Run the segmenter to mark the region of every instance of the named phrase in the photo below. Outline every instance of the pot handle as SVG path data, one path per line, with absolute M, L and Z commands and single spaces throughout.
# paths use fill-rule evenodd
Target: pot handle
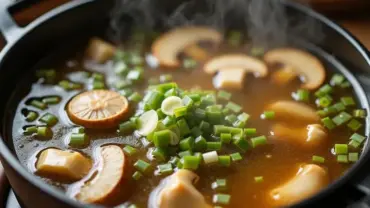
M 0 5 L 0 31 L 3 35 L 7 43 L 11 42 L 18 38 L 23 32 L 23 29 L 19 27 L 13 19 L 9 12 L 9 5 L 2 3 Z

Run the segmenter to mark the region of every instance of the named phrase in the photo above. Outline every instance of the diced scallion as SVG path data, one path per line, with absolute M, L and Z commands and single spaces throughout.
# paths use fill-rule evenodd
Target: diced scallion
M 356 131 L 360 129 L 362 127 L 362 123 L 355 119 L 352 119 L 347 125 L 352 131 Z
M 27 111 L 26 120 L 26 121 L 31 122 L 37 119 L 38 115 L 38 113 L 34 111 L 29 111 L 28 113 Z
M 342 96 L 341 101 L 345 106 L 355 106 L 356 104 L 353 98 L 351 97 L 343 97 Z
M 231 156 L 227 155 L 221 155 L 223 156 L 219 156 L 218 159 L 219 165 L 227 167 L 231 165 Z
M 58 122 L 58 118 L 55 115 L 48 113 L 44 114 L 40 119 L 40 121 L 48 125 L 49 126 L 53 126 Z
M 30 103 L 30 105 L 41 110 L 45 110 L 47 108 L 47 104 L 38 100 L 32 100 Z
M 295 93 L 293 93 L 293 98 L 298 101 L 307 102 L 310 100 L 310 94 L 308 90 L 304 89 L 300 89 Z
M 349 162 L 357 162 L 359 159 L 359 153 L 355 152 L 352 152 L 348 154 L 348 158 Z
M 150 165 L 150 164 L 140 159 L 138 160 L 134 163 L 134 167 L 141 172 L 144 173 L 148 172 L 151 166 Z
M 226 191 L 227 189 L 227 180 L 225 179 L 216 179 L 216 181 L 211 184 L 212 189 L 218 191 Z
M 256 183 L 260 183 L 264 181 L 264 180 L 263 176 L 258 176 L 254 177 L 254 179 Z
M 267 140 L 266 136 L 261 136 L 257 137 L 251 138 L 252 147 L 254 148 L 258 146 L 267 144 Z
M 336 125 L 333 121 L 333 120 L 328 117 L 324 117 L 326 118 L 321 119 L 321 121 L 326 128 L 330 130 L 334 129 L 336 126 Z
M 218 155 L 216 151 L 210 151 L 212 152 L 203 153 L 203 159 L 205 163 L 205 164 L 209 164 L 218 162 Z
M 228 205 L 230 202 L 230 200 L 231 196 L 227 194 L 217 194 L 213 195 L 213 203 L 218 204 L 224 205 Z
M 171 174 L 173 171 L 172 165 L 169 163 L 164 164 L 158 165 L 159 172 L 162 174 Z
M 274 119 L 275 115 L 275 112 L 273 111 L 264 111 L 262 115 L 261 116 L 262 119 Z
M 88 143 L 88 136 L 84 133 L 72 133 L 70 137 L 69 145 L 72 146 L 77 147 L 82 146 Z
M 348 163 L 348 156 L 346 155 L 337 155 L 337 162 L 342 163 Z
M 357 118 L 365 118 L 367 114 L 366 111 L 367 110 L 361 109 L 357 109 L 353 111 L 353 116 Z
M 130 156 L 136 155 L 135 154 L 139 151 L 137 149 L 131 146 L 127 145 L 123 148 L 123 150 L 124 152 Z
M 345 112 L 342 112 L 340 113 L 332 119 L 333 122 L 338 126 L 339 126 L 349 121 L 352 117 L 351 115 Z
M 337 155 L 346 154 L 348 153 L 348 145 L 346 144 L 335 144 L 334 148 L 335 152 Z
M 132 178 L 135 180 L 138 180 L 142 178 L 143 176 L 143 174 L 138 171 L 135 171 L 133 175 L 132 174 Z
M 323 157 L 314 155 L 313 157 L 312 155 L 312 162 L 317 163 L 324 163 L 325 162 L 325 158 Z
M 60 97 L 56 96 L 50 96 L 43 98 L 42 101 L 43 102 L 47 104 L 58 104 L 60 101 L 61 100 Z
M 230 101 L 230 102 L 227 103 L 225 107 L 229 109 L 235 113 L 239 113 L 242 109 L 242 107 L 238 105 L 237 104 Z
M 230 154 L 231 158 L 231 159 L 233 162 L 242 160 L 243 159 L 240 153 L 238 152 Z
M 330 81 L 330 85 L 335 86 L 339 86 L 345 81 L 345 77 L 343 75 L 339 74 L 334 74 L 331 79 Z

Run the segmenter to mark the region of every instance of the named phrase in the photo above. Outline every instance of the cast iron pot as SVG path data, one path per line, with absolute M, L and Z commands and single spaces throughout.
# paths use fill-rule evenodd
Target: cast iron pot
M 7 43 L 5 47 L 0 53 L 0 94 L 1 98 L 0 109 L 1 128 L 0 133 L 0 146 L 1 160 L 10 183 L 20 202 L 23 207 L 50 207 L 54 208 L 63 207 L 88 207 L 69 198 L 63 193 L 46 184 L 26 170 L 18 161 L 13 149 L 12 138 L 7 128 L 12 118 L 15 107 L 7 104 L 17 83 L 24 72 L 28 70 L 51 51 L 67 41 L 77 37 L 86 36 L 105 30 L 109 24 L 109 12 L 112 5 L 109 1 L 76 0 L 54 9 L 23 28 L 17 26 L 9 14 L 9 7 L 0 3 L 0 30 L 5 37 Z M 318 44 L 319 48 L 331 55 L 334 65 L 351 82 L 358 97 L 361 106 L 369 112 L 369 98 L 365 95 L 366 90 L 370 96 L 370 69 L 370 61 L 369 54 L 362 44 L 348 32 L 325 17 L 301 5 L 282 1 L 281 3 L 285 5 L 290 15 L 309 18 L 321 25 L 326 38 Z M 342 177 L 314 196 L 296 205 L 298 207 L 346 207 L 348 203 L 356 201 L 358 205 L 367 203 L 367 195 L 370 191 L 370 187 L 364 179 L 370 172 L 370 156 L 369 143 L 366 142 L 361 159 L 349 169 Z M 172 6 L 180 1 L 162 1 L 163 6 Z M 366 118 L 366 136 L 369 137 L 369 118 Z M 13 9 L 21 8 L 24 1 L 16 5 Z

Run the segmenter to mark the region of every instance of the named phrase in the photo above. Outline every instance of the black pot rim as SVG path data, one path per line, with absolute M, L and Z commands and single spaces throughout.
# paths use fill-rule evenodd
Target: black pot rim
M 73 207 L 85 207 L 88 206 L 68 197 L 62 192 L 52 187 L 36 177 L 22 166 L 16 157 L 7 146 L 0 134 L 0 153 L 7 163 L 21 175 L 25 179 L 31 184 L 55 198 L 68 204 Z M 281 0 L 281 2 L 299 11 L 320 21 L 340 34 L 356 48 L 356 50 L 360 52 L 370 67 L 370 58 L 364 45 L 348 31 L 323 15 L 303 5 L 285 0 Z M 299 206 L 306 206 L 315 201 L 322 199 L 355 178 L 359 175 L 359 173 L 364 166 L 365 161 L 370 160 L 370 154 L 369 145 L 367 144 L 367 148 L 359 161 L 350 168 L 345 174 L 315 195 L 297 204 Z M 11 42 L 6 45 L 0 53 L 0 64 L 11 48 L 15 46 L 18 41 L 24 36 L 51 18 L 75 8 L 92 2 L 95 0 L 81 0 L 79 1 L 72 1 L 62 5 L 48 12 L 35 20 L 24 28 L 22 33 Z M 349 71 L 345 75 L 354 86 L 359 94 L 360 100 L 365 100 L 362 104 L 365 109 L 369 112 L 370 107 L 369 106 L 368 100 L 361 86 L 353 75 Z M 369 116 L 366 120 L 367 127 L 366 130 L 366 135 L 369 135 L 370 119 Z M 87 205 L 91 207 L 101 207 L 94 205 Z

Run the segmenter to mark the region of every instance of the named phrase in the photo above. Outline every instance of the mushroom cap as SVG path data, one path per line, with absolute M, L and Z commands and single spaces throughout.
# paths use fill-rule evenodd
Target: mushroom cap
M 162 35 L 157 39 L 155 41 L 152 46 L 152 52 L 162 65 L 170 67 L 176 67 L 180 66 L 180 62 L 178 60 L 177 55 L 183 50 L 187 47 L 195 43 L 203 40 L 207 40 L 212 41 L 218 44 L 222 41 L 223 37 L 221 33 L 214 29 L 205 27 L 191 26 L 176 28 Z
M 108 90 L 93 90 L 84 92 L 76 96 L 68 103 L 67 112 L 69 117 L 74 123 L 90 128 L 108 128 L 113 127 L 125 117 L 128 112 L 129 106 L 127 99 L 123 96 L 116 92 Z
M 257 76 L 263 77 L 267 75 L 268 73 L 268 69 L 265 63 L 258 59 L 244 54 L 225 54 L 227 55 L 223 55 L 217 56 L 208 61 L 203 67 L 204 71 L 209 74 L 213 74 L 220 70 L 230 68 L 241 68 L 245 70 L 247 72 L 251 72 L 255 74 Z
M 307 52 L 298 49 L 288 48 L 278 48 L 269 51 L 265 54 L 264 59 L 268 64 L 279 63 L 289 66 L 293 67 L 296 72 L 304 78 L 304 83 L 302 84 L 302 88 L 309 89 L 315 89 L 319 87 L 324 81 L 326 76 L 324 67 L 320 60 L 311 54 Z
M 123 187 L 122 183 L 128 182 L 124 179 L 127 179 L 128 163 L 123 151 L 119 146 L 115 145 L 109 145 L 101 147 L 100 152 L 100 159 L 99 163 L 98 174 L 81 187 L 80 192 L 76 196 L 77 199 L 85 203 L 108 204 L 108 202 L 115 200 L 116 194 L 118 195 L 117 189 L 124 189 L 128 190 L 128 187 Z M 121 193 L 118 197 L 123 197 Z

